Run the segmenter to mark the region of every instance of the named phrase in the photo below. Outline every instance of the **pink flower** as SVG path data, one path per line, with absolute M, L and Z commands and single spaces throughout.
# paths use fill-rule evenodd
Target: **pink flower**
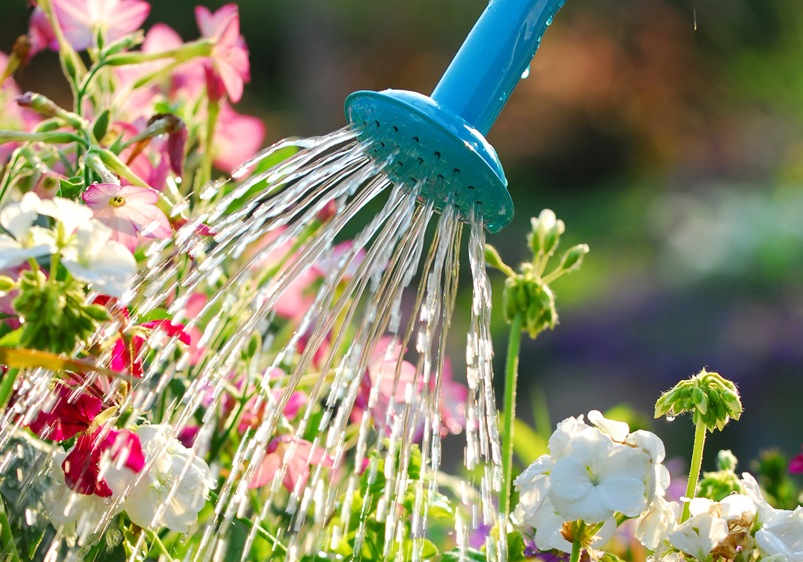
M 305 440 L 286 435 L 273 439 L 268 445 L 266 453 L 257 469 L 249 487 L 258 488 L 271 483 L 276 475 L 284 467 L 282 484 L 288 491 L 299 493 L 306 485 L 310 472 L 310 465 L 332 466 L 333 462 L 332 458 L 326 455 L 323 449 Z
M 793 474 L 803 474 L 803 452 L 795 457 L 790 461 L 789 468 L 789 472 Z
M 66 484 L 69 488 L 78 493 L 86 495 L 96 495 L 109 498 L 113 492 L 101 474 L 101 465 L 105 458 L 107 462 L 116 463 L 138 473 L 144 468 L 145 460 L 138 435 L 130 431 L 98 428 L 93 434 L 80 434 L 77 440 L 75 446 L 68 454 L 62 464 Z
M 45 13 L 40 7 L 36 7 L 32 13 L 29 22 L 29 36 L 31 47 L 28 57 L 32 57 L 37 53 L 47 48 L 57 52 L 58 48 L 58 41 L 50 21 Z
M 110 43 L 127 35 L 138 29 L 149 15 L 150 5 L 142 0 L 52 0 L 56 16 L 67 40 L 75 49 L 79 51 L 95 45 L 96 30 L 100 30 L 106 42 Z
M 16 131 L 31 131 L 40 120 L 39 114 L 18 104 L 17 99 L 20 95 L 20 91 L 14 79 L 8 76 L 0 85 L 0 129 Z M 19 143 L 0 143 L 0 168 L 4 165 L 11 154 L 17 147 Z M 5 69 L 9 59 L 5 53 L 0 52 L 0 69 Z
M 58 383 L 55 389 L 57 398 L 53 403 L 41 410 L 28 426 L 36 435 L 42 438 L 57 441 L 63 441 L 87 430 L 95 418 L 103 409 L 103 404 L 101 400 L 87 393 L 82 393 L 73 398 L 73 390 Z
M 197 23 L 203 37 L 211 39 L 214 43 L 212 54 L 208 59 L 205 66 L 208 93 L 211 99 L 217 101 L 225 94 L 235 103 L 241 99 L 244 82 L 250 81 L 250 67 L 247 48 L 240 34 L 238 7 L 234 4 L 226 4 L 214 13 L 204 6 L 197 6 L 195 12 Z
M 222 102 L 220 108 L 214 138 L 214 164 L 223 171 L 230 173 L 239 166 L 251 158 L 261 149 L 265 134 L 265 126 L 261 119 L 256 117 L 238 114 L 228 103 Z
M 464 385 L 453 380 L 451 365 L 451 361 L 447 358 L 444 363 L 444 367 L 442 375 L 440 402 L 440 411 L 442 426 L 441 435 L 448 433 L 458 434 L 466 427 L 466 405 L 468 398 L 468 388 Z M 430 379 L 430 385 L 434 392 L 435 380 Z
M 155 205 L 158 200 L 158 193 L 152 189 L 134 186 L 121 186 L 113 184 L 97 183 L 90 186 L 82 195 L 83 200 L 93 211 L 96 218 L 111 228 L 114 232 L 111 239 L 120 242 L 134 253 L 140 236 L 147 238 L 166 238 L 172 231 L 167 216 Z
M 416 366 L 401 359 L 404 350 L 399 341 L 389 336 L 381 338 L 375 347 L 368 362 L 367 370 L 360 387 L 351 416 L 355 423 L 361 419 L 365 412 L 370 412 L 378 426 L 385 427 L 387 416 L 393 416 L 421 391 L 423 384 L 417 377 Z M 399 365 L 398 381 L 396 378 L 397 365 Z M 392 428 L 386 427 L 387 432 Z

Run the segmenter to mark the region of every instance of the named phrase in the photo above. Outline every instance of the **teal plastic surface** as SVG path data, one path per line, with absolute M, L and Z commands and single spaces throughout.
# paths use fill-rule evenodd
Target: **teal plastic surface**
M 392 180 L 412 186 L 422 183 L 421 196 L 431 200 L 439 210 L 446 204 L 454 205 L 464 220 L 468 220 L 470 208 L 481 214 L 489 231 L 496 232 L 512 221 L 513 208 L 502 166 L 493 148 L 484 138 L 529 64 L 555 14 L 564 5 L 564 0 L 491 0 L 430 97 L 418 93 L 400 90 L 361 91 L 350 94 L 345 103 L 346 116 L 370 145 L 373 156 L 389 163 L 386 172 Z

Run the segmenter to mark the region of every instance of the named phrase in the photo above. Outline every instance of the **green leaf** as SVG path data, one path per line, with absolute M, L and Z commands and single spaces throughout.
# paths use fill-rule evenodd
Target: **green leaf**
M 488 558 L 483 552 L 470 548 L 465 552 L 465 556 L 457 549 L 444 553 L 441 559 L 441 562 L 463 562 L 467 561 L 474 562 L 488 562 Z
M 72 176 L 74 177 L 59 180 L 60 185 L 59 196 L 69 199 L 76 199 L 84 190 L 84 180 L 82 176 Z
M 109 125 L 110 119 L 110 113 L 108 109 L 104 109 L 100 114 L 95 121 L 93 125 L 93 134 L 95 138 L 100 142 L 106 134 Z

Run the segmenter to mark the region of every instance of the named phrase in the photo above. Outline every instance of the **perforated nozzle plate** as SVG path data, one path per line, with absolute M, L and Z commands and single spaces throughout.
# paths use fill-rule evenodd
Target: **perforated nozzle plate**
M 491 232 L 497 232 L 512 220 L 513 206 L 502 167 L 493 148 L 477 130 L 430 98 L 418 93 L 399 90 L 385 90 L 381 92 L 361 91 L 351 94 L 346 101 L 346 115 L 350 123 L 356 126 L 365 140 L 372 142 L 369 151 L 379 160 L 390 162 L 385 171 L 392 181 L 412 186 L 422 183 L 421 196 L 432 201 L 439 211 L 450 201 L 463 220 L 467 221 L 472 208 L 483 217 L 486 228 Z

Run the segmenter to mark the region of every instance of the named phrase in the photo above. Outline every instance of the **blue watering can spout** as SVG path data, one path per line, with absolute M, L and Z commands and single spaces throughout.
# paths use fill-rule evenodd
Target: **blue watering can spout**
M 393 181 L 419 188 L 422 198 L 432 201 L 439 210 L 448 204 L 455 206 L 463 220 L 470 220 L 476 212 L 481 215 L 488 230 L 496 232 L 512 220 L 513 208 L 502 166 L 492 146 L 484 138 L 497 118 L 519 80 L 528 68 L 545 32 L 565 0 L 491 0 L 430 96 L 402 90 L 362 91 L 351 94 L 346 101 L 346 114 L 349 122 L 358 128 L 372 155 L 383 162 L 389 162 L 386 172 Z

